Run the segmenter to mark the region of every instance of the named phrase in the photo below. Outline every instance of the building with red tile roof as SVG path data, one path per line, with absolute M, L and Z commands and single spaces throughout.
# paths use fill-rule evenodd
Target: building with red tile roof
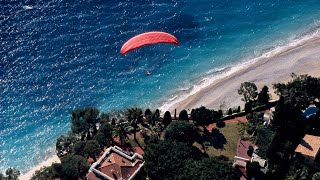
M 127 152 L 123 150 L 119 147 L 117 146 L 112 146 L 114 147 L 109 147 L 99 159 L 97 162 L 93 163 L 89 170 L 87 177 L 90 180 L 98 180 L 102 179 L 115 180 L 119 179 L 124 180 L 129 180 L 133 179 L 140 170 L 144 164 L 144 161 L 142 156 L 136 153 L 133 153 Z

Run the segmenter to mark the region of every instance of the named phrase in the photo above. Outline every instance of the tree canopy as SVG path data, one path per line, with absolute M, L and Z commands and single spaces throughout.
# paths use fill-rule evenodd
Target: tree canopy
M 307 107 L 310 103 L 310 101 L 314 100 L 316 98 L 320 99 L 320 78 L 313 77 L 308 75 L 301 75 L 299 76 L 292 74 L 293 80 L 292 80 L 285 84 L 283 83 L 278 83 L 274 84 L 274 89 L 276 89 L 276 93 L 279 95 L 283 96 L 293 104 L 301 109 L 303 109 Z
M 87 161 L 87 159 L 79 155 L 68 155 L 62 159 L 61 162 L 61 167 L 62 171 L 61 176 L 62 179 L 74 180 L 78 180 L 78 178 L 82 178 L 83 179 L 87 173 L 90 167 Z
M 257 100 L 258 104 L 263 105 L 268 103 L 270 99 L 269 93 L 268 95 L 269 90 L 267 86 L 264 86 L 260 92 L 259 92 Z
M 166 126 L 168 126 L 172 121 L 171 113 L 168 111 L 166 111 L 163 118 L 163 124 Z
M 138 126 L 138 124 L 142 123 L 143 119 L 143 114 L 141 109 L 139 108 L 128 108 L 126 112 L 126 116 L 128 120 L 131 124 L 131 125 L 134 129 L 134 138 L 136 141 L 136 130 Z
M 320 172 L 315 173 L 312 177 L 312 180 L 320 180 Z
M 109 141 L 112 141 L 113 140 L 112 135 L 113 129 L 109 123 L 100 123 L 100 126 L 98 132 L 103 134 L 105 138 Z
M 186 110 L 182 110 L 179 114 L 179 118 L 177 119 L 182 120 L 189 120 L 188 114 Z
M 48 167 L 43 167 L 39 170 L 35 171 L 34 175 L 31 178 L 31 180 L 42 180 L 55 179 L 60 177 L 61 175 L 61 164 L 57 163 L 55 163 Z
M 197 128 L 192 124 L 186 121 L 174 121 L 176 122 L 172 122 L 165 130 L 164 137 L 165 140 L 182 142 L 189 143 L 191 144 L 198 139 L 200 135 L 199 134 Z
M 7 175 L 6 179 L 11 180 L 18 180 L 18 178 L 20 175 L 20 171 L 14 168 L 8 168 L 5 173 Z
M 72 144 L 76 142 L 76 138 L 73 135 L 69 134 L 67 135 L 61 135 L 57 140 L 56 145 L 56 149 L 58 157 L 60 157 L 71 152 L 72 150 Z
M 212 123 L 213 119 L 212 121 L 212 111 L 208 109 L 203 106 L 199 107 L 201 108 L 192 109 L 191 114 L 192 120 L 196 122 L 198 124 L 196 125 L 204 126 L 209 124 Z
M 232 180 L 239 179 L 240 177 L 237 173 L 236 171 L 228 162 L 220 160 L 216 158 L 202 158 L 201 160 L 197 161 L 189 161 L 187 165 L 185 167 L 184 172 L 180 175 L 179 179 L 194 180 Z
M 101 150 L 99 144 L 96 140 L 90 140 L 88 141 L 87 141 L 85 146 L 83 150 L 85 154 L 87 154 L 94 159 L 95 162 L 96 160 L 96 156 L 98 156 L 101 152 Z
M 186 163 L 190 159 L 194 159 L 201 156 L 201 152 L 196 148 L 185 143 L 177 142 L 161 141 L 157 144 L 150 144 L 145 150 L 144 154 L 145 166 L 145 170 L 148 175 L 151 179 L 157 179 L 168 180 L 175 179 L 179 176 L 183 174 Z
M 98 110 L 95 108 L 77 108 L 79 109 L 75 109 L 72 113 L 72 124 L 71 129 L 73 133 L 80 134 L 82 135 L 82 141 L 86 135 L 86 137 L 89 141 L 91 138 L 91 134 L 90 130 L 92 130 L 94 136 L 97 132 L 96 123 L 100 122 L 99 121 L 99 110 Z
M 241 85 L 239 89 L 238 88 L 238 93 L 239 95 L 243 95 L 243 96 L 242 100 L 246 102 L 255 102 L 256 99 L 258 95 L 257 88 L 255 84 L 251 82 L 243 82 L 245 83 L 241 83 Z
M 84 152 L 84 148 L 86 144 L 86 142 L 84 141 L 80 141 L 76 142 L 73 146 L 73 152 L 74 154 L 83 156 L 85 155 Z
M 261 167 L 260 166 L 258 162 L 247 162 L 246 166 L 246 170 L 248 178 L 249 179 L 255 178 L 256 179 L 261 179 L 261 178 L 263 175 L 261 171 L 260 170 Z
M 108 140 L 103 133 L 99 132 L 93 137 L 93 140 L 97 141 L 102 151 L 104 148 L 104 147 L 108 145 Z
M 266 158 L 267 152 L 269 147 L 272 142 L 275 135 L 275 133 L 269 129 L 265 128 L 259 128 L 255 131 L 257 131 L 256 145 L 259 147 L 257 151 L 257 153 L 260 157 L 265 158 Z

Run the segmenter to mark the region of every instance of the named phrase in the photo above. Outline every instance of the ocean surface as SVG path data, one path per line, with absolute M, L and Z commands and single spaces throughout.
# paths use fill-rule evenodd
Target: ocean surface
M 0 173 L 11 166 L 25 172 L 54 153 L 56 137 L 66 133 L 70 126 L 71 112 L 78 107 L 96 107 L 103 112 L 137 106 L 142 108 L 162 106 L 166 103 L 173 103 L 182 93 L 186 95 L 201 88 L 198 84 L 209 82 L 217 75 L 222 75 L 244 63 L 261 56 L 271 56 L 276 54 L 278 49 L 290 48 L 300 41 L 317 35 L 320 22 L 320 0 L 314 0 L 200 0 L 116 0 L 0 0 L 0 7 L 0 165 Z M 164 44 L 145 46 L 122 57 L 119 52 L 123 43 L 131 37 L 140 33 L 154 30 L 167 32 L 176 36 L 180 42 L 180 47 Z M 147 70 L 151 71 L 151 76 L 144 75 Z

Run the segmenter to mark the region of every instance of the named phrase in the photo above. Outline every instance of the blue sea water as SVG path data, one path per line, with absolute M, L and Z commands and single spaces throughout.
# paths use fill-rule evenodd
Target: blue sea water
M 137 0 L 120 0 L 116 1 L 106 0 L 0 0 L 0 7 L 0 130 L 0 172 L 12 166 L 24 172 L 54 153 L 55 141 L 58 136 L 67 132 L 70 127 L 70 114 L 77 107 L 96 107 L 102 112 L 134 106 L 145 108 L 159 106 L 181 89 L 188 89 L 205 76 L 214 74 L 234 65 L 251 60 L 269 51 L 317 31 L 320 21 L 320 0 L 254 0 Z M 180 47 L 163 44 L 143 47 L 124 56 L 119 54 L 122 44 L 131 37 L 140 33 L 153 30 L 170 32 L 180 40 Z M 153 73 L 149 77 L 144 74 L 147 69 Z

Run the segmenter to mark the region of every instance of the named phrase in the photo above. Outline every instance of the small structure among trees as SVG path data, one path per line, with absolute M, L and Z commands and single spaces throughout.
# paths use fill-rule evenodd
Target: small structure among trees
M 304 163 L 313 167 L 319 170 L 320 170 L 320 136 L 314 136 L 306 134 L 303 138 L 300 143 L 295 150 L 295 153 L 299 155 L 303 160 Z

